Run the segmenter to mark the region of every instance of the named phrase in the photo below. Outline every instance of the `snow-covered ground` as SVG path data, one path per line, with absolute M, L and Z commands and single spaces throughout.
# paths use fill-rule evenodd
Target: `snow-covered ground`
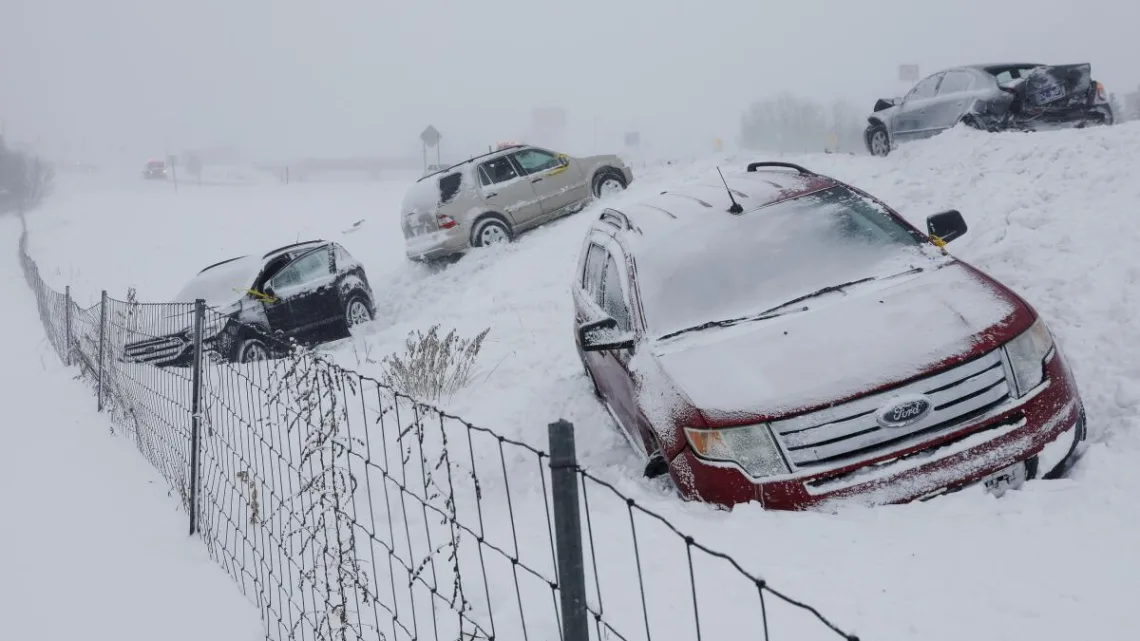
M 166 483 L 126 439 L 110 437 L 107 416 L 95 413 L 95 402 L 86 385 L 72 378 L 43 336 L 33 294 L 25 284 L 15 249 L 19 231 L 17 218 L 0 218 L 0 279 L 7 302 L 0 314 L 3 330 L 0 334 L 0 388 L 4 406 L 0 459 L 0 638 L 48 641 L 99 638 L 127 641 L 218 639 L 252 641 L 265 638 L 256 608 L 245 601 L 236 585 L 215 564 L 200 541 L 187 535 L 187 518 Z
M 833 515 L 773 513 L 745 505 L 729 513 L 679 501 L 659 485 L 640 480 L 638 460 L 593 397 L 573 347 L 569 288 L 581 241 L 596 207 L 526 235 L 510 246 L 477 252 L 440 271 L 405 261 L 397 208 L 410 179 L 399 181 L 184 187 L 76 176 L 30 220 L 32 253 L 54 285 L 70 284 L 81 305 L 98 300 L 100 288 L 121 299 L 134 286 L 140 300 L 165 300 L 201 267 L 225 258 L 315 236 L 338 240 L 363 262 L 378 297 L 379 317 L 351 339 L 325 348 L 343 365 L 376 376 L 381 356 L 401 349 L 408 332 L 438 323 L 469 337 L 490 327 L 474 385 L 445 403 L 448 410 L 500 433 L 544 447 L 546 423 L 561 417 L 576 423 L 580 461 L 709 546 L 725 551 L 790 595 L 804 599 L 864 639 L 1130 639 L 1131 605 L 1140 597 L 1139 511 L 1134 507 L 1140 490 L 1140 328 L 1131 321 L 1140 296 L 1139 228 L 1133 220 L 1140 197 L 1140 122 L 1117 127 L 1036 134 L 985 134 L 964 129 L 906 146 L 884 159 L 840 154 L 786 158 L 854 184 L 882 198 L 922 227 L 925 216 L 952 207 L 963 212 L 971 231 L 949 249 L 1017 290 L 1044 315 L 1069 357 L 1087 406 L 1092 444 L 1069 480 L 1035 482 L 998 500 L 976 488 L 921 504 L 869 509 L 852 507 Z M 620 202 L 661 191 L 670 180 L 758 158 L 718 158 L 641 171 Z M 683 549 L 655 550 L 646 571 L 651 581 L 684 592 Z M 598 505 L 595 521 L 623 528 L 624 504 Z M 638 596 L 609 594 L 607 608 L 627 598 L 632 608 Z

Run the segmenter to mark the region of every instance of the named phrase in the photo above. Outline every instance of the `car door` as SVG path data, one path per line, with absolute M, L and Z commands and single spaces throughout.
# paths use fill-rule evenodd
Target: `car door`
M 550 219 L 561 213 L 564 209 L 586 200 L 589 196 L 589 187 L 580 164 L 566 155 L 559 155 L 544 149 L 536 148 L 527 148 L 516 152 L 512 156 L 519 168 L 532 184 L 541 203 L 544 219 Z
M 331 253 L 326 246 L 301 255 L 270 279 L 267 288 L 274 301 L 265 303 L 265 310 L 272 329 L 304 343 L 320 339 L 323 332 L 332 323 L 338 320 L 342 312 L 337 294 Z
M 900 142 L 912 141 L 929 135 L 933 127 L 930 120 L 930 108 L 932 103 L 937 97 L 937 89 L 943 74 L 938 73 L 919 82 L 904 98 L 892 120 L 892 136 Z
M 642 446 L 643 439 L 640 433 L 636 384 L 630 365 L 634 349 L 601 351 L 600 370 L 605 381 L 606 400 L 632 442 Z M 614 318 L 620 331 L 635 331 L 630 302 L 628 272 L 624 258 L 616 243 L 609 243 L 606 249 L 601 278 L 600 305 L 601 311 L 607 316 Z
M 542 207 L 533 185 L 522 173 L 508 154 L 485 162 L 479 165 L 478 170 L 481 196 L 490 210 L 502 213 L 508 217 L 516 230 L 524 229 L 537 223 L 542 214 Z
M 973 104 L 975 95 L 976 79 L 974 74 L 966 70 L 951 70 L 946 72 L 937 90 L 937 98 L 931 102 L 929 107 L 931 124 L 939 130 L 943 130 L 957 125 L 969 107 Z

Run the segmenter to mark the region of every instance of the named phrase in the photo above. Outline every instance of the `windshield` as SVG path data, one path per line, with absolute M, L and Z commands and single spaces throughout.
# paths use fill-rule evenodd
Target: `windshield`
M 175 297 L 175 302 L 191 302 L 200 298 L 205 300 L 208 305 L 219 306 L 234 302 L 243 296 L 252 286 L 262 267 L 262 261 L 252 256 L 244 256 L 207 269 L 190 280 Z
M 649 333 L 657 337 L 710 322 L 756 314 L 822 288 L 862 279 L 896 274 L 924 261 L 917 248 L 921 240 L 897 222 L 881 206 L 841 185 L 735 216 L 709 213 L 707 220 L 678 227 L 664 236 L 654 238 L 652 247 L 637 253 L 637 277 Z

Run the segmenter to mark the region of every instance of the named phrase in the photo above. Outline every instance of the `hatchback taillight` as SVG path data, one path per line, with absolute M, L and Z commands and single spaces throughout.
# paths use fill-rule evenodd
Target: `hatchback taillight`
M 454 219 L 446 215 L 441 214 L 437 216 L 438 223 L 439 229 L 450 229 L 456 227 L 458 224 Z

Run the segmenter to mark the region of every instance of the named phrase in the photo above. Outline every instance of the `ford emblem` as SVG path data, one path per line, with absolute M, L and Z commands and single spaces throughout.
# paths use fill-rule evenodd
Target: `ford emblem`
M 909 395 L 893 398 L 889 404 L 881 408 L 876 412 L 875 417 L 879 425 L 885 428 L 899 428 L 913 424 L 927 417 L 933 410 L 933 405 L 929 398 L 922 395 Z

